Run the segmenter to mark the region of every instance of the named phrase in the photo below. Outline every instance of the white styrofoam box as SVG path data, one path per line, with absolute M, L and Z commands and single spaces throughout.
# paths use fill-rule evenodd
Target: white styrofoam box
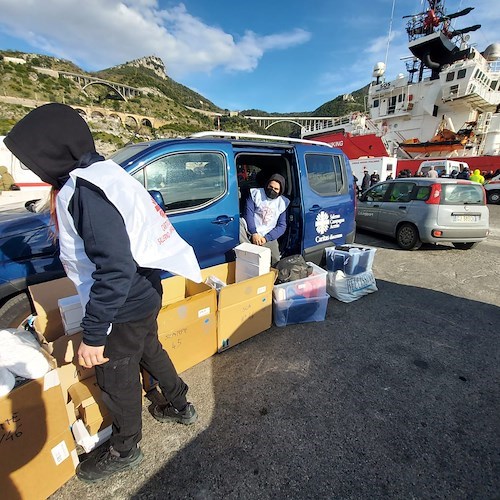
M 65 297 L 58 300 L 58 305 L 62 319 L 64 329 L 66 335 L 71 335 L 82 331 L 80 324 L 81 324 L 83 317 L 83 309 L 78 295 Z
M 239 282 L 249 278 L 266 274 L 270 271 L 271 261 L 271 251 L 269 248 L 249 243 L 243 243 L 234 248 L 236 255 L 235 282 Z
M 273 299 L 278 302 L 293 299 L 299 299 L 315 297 L 323 297 L 326 293 L 326 280 L 328 272 L 310 261 L 306 263 L 313 268 L 312 274 L 305 278 L 285 283 L 274 285 L 273 290 Z

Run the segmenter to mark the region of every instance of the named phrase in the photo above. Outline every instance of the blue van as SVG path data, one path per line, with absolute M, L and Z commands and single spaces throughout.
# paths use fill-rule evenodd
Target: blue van
M 280 137 L 218 132 L 202 132 L 187 138 L 158 140 L 130 145 L 118 151 L 110 157 L 147 188 L 166 212 L 180 235 L 193 247 L 202 269 L 234 260 L 233 248 L 239 244 L 239 221 L 244 199 L 252 187 L 262 187 L 273 173 L 280 173 L 286 180 L 285 196 L 290 200 L 287 216 L 287 231 L 279 240 L 281 255 L 302 254 L 306 260 L 320 265 L 324 264 L 324 249 L 329 246 L 353 242 L 355 234 L 355 185 L 347 157 L 339 150 L 319 142 Z M 0 213 L 0 326 L 12 325 L 29 310 L 29 302 L 25 292 L 28 285 L 53 279 L 64 275 L 57 256 L 57 246 L 50 238 L 48 213 L 31 213 L 24 209 L 24 213 Z

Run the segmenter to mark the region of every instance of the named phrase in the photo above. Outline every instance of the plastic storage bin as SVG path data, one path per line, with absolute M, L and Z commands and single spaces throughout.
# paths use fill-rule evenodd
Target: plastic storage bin
M 302 279 L 280 284 L 273 287 L 273 299 L 280 302 L 292 299 L 319 297 L 326 295 L 326 285 L 327 271 L 311 262 L 306 263 L 314 269 L 311 275 Z
M 292 324 L 324 321 L 328 303 L 329 295 L 308 298 L 297 298 L 289 300 L 279 301 L 273 300 L 273 320 L 276 326 L 280 327 Z
M 354 275 L 368 271 L 371 271 L 376 250 L 375 248 L 356 244 L 345 244 L 340 247 L 342 248 L 330 247 L 325 249 L 326 259 L 326 266 L 329 272 L 342 271 L 348 275 Z

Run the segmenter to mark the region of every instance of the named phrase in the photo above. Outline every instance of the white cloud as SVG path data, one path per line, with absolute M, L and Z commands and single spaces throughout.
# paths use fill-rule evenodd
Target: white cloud
M 0 27 L 10 35 L 23 40 L 49 54 L 74 60 L 86 69 L 95 70 L 115 65 L 141 56 L 154 55 L 161 57 L 167 66 L 168 74 L 174 78 L 197 72 L 209 72 L 216 68 L 232 71 L 250 71 L 256 68 L 266 51 L 283 50 L 307 42 L 311 33 L 298 29 L 287 32 L 261 36 L 249 31 L 238 37 L 225 32 L 221 28 L 208 25 L 188 12 L 182 3 L 170 8 L 161 9 L 157 0 L 52 0 L 43 2 L 26 0 L 0 0 Z

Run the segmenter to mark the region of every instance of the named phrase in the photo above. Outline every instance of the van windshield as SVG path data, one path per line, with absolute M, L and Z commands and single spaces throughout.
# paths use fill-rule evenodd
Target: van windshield
M 453 205 L 454 204 L 465 204 L 484 205 L 484 198 L 483 189 L 480 185 L 468 184 L 442 184 L 441 204 Z

